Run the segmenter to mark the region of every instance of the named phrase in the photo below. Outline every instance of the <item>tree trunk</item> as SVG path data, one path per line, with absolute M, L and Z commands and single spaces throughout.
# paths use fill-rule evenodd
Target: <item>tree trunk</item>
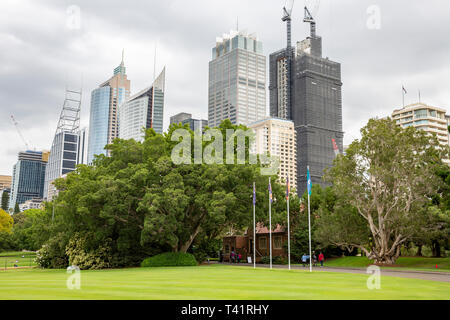
M 433 257 L 441 257 L 441 250 L 439 242 L 435 240 L 433 240 L 432 243 L 432 253 Z
M 418 244 L 418 249 L 416 255 L 421 257 L 422 255 L 423 257 L 422 250 L 422 246 L 423 246 L 421 243 L 419 246 Z

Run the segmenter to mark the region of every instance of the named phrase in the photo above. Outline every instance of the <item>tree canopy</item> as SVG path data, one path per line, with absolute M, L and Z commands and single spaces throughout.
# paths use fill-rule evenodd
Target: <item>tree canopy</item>
M 245 152 L 247 156 L 245 165 L 220 163 L 206 164 L 187 163 L 175 164 L 171 158 L 171 152 L 180 141 L 172 141 L 172 134 L 176 129 L 187 128 L 179 125 L 172 125 L 166 134 L 156 134 L 152 129 L 146 130 L 144 142 L 118 139 L 106 147 L 111 156 L 98 156 L 94 162 L 94 166 L 81 165 L 64 179 L 58 179 L 55 184 L 60 191 L 59 195 L 53 203 L 55 216 L 53 232 L 63 237 L 68 244 L 71 236 L 90 235 L 82 238 L 88 251 L 110 242 L 112 258 L 111 266 L 140 263 L 143 257 L 167 251 L 186 252 L 197 238 L 214 238 L 229 230 L 240 230 L 252 224 L 252 194 L 253 182 L 256 182 L 258 207 L 257 212 L 258 221 L 266 222 L 268 209 L 268 177 L 260 174 L 261 165 L 248 163 L 248 148 L 251 137 L 247 137 Z M 283 187 L 277 184 L 276 175 L 272 177 L 272 187 L 275 200 L 273 207 L 274 220 L 279 219 L 285 211 L 284 192 Z M 225 134 L 227 129 L 247 129 L 242 126 L 235 126 L 225 120 L 218 129 L 222 132 L 224 149 L 228 146 L 233 147 L 235 156 L 238 150 L 237 142 L 229 143 Z M 203 141 L 201 147 L 204 152 L 215 140 Z M 193 138 L 194 133 L 189 131 Z
M 348 248 L 358 247 L 371 259 L 380 264 L 393 264 L 399 255 L 401 246 L 412 239 L 422 225 L 423 217 L 423 208 L 428 205 L 433 194 L 442 187 L 442 180 L 437 177 L 436 170 L 443 165 L 441 160 L 449 157 L 448 147 L 439 144 L 437 138 L 413 127 L 401 128 L 392 119 L 372 120 L 361 130 L 361 139 L 354 141 L 349 147 L 345 155 L 339 155 L 334 162 L 334 166 L 327 171 L 325 179 L 332 183 L 336 201 L 332 211 L 321 210 L 321 222 L 318 234 L 322 241 Z

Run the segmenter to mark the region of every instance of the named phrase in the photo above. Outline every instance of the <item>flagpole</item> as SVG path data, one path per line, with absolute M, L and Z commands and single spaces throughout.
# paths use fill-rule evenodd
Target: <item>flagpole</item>
M 288 269 L 291 270 L 291 266 L 290 251 L 290 225 L 289 208 L 289 195 L 288 193 L 287 200 L 287 223 L 288 241 Z
M 311 241 L 311 232 L 310 213 L 310 187 L 308 187 L 308 222 L 309 240 L 309 248 L 310 266 L 310 272 L 312 272 L 312 260 Z M 309 185 L 310 175 L 309 170 L 309 166 L 307 166 L 308 174 L 308 183 Z
M 272 201 L 271 196 L 269 193 L 269 242 L 270 260 L 270 269 L 272 269 L 272 234 L 271 217 L 271 203 Z M 271 189 L 271 179 L 269 176 L 269 184 L 270 188 Z M 270 192 L 272 191 L 270 190 Z
M 253 258 L 254 270 L 256 267 L 256 228 L 255 209 L 255 181 L 253 184 Z

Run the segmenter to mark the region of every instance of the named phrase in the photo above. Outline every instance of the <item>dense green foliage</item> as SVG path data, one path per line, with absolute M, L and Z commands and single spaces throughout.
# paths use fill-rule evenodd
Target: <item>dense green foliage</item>
M 1 209 L 5 210 L 3 211 L 8 211 L 9 205 L 9 194 L 8 192 L 4 192 L 2 193 L 1 204 Z
M 179 252 L 168 252 L 166 253 L 158 254 L 158 255 L 144 259 L 141 264 L 141 267 L 161 267 L 182 266 L 196 266 L 197 262 L 195 258 L 192 254 Z
M 51 238 L 63 234 L 58 246 L 49 245 L 53 240 L 48 240 L 47 246 L 40 254 L 43 266 L 51 265 L 46 258 L 60 253 L 58 261 L 51 267 L 60 266 L 62 262 L 81 263 L 83 268 L 108 267 L 137 266 L 144 258 L 164 252 L 192 252 L 199 262 L 218 251 L 220 244 L 219 240 L 226 229 L 241 230 L 252 224 L 251 208 L 252 184 L 256 181 L 258 202 L 257 217 L 259 221 L 267 221 L 267 197 L 268 177 L 260 174 L 261 164 L 249 164 L 248 148 L 251 137 L 246 137 L 246 164 L 194 164 L 194 148 L 192 144 L 191 163 L 174 164 L 171 157 L 173 148 L 178 145 L 179 140 L 172 141 L 172 135 L 177 128 L 189 128 L 172 125 L 167 134 L 157 134 L 151 129 L 146 131 L 144 142 L 117 139 L 107 147 L 111 156 L 97 156 L 93 166 L 81 165 L 64 179 L 58 179 L 55 183 L 60 192 L 54 203 L 47 203 L 42 218 L 55 217 L 42 228 Z M 222 134 L 225 160 L 227 145 L 231 146 L 235 158 L 239 149 L 235 138 L 230 145 L 226 134 L 227 129 L 247 129 L 242 126 L 235 126 L 224 120 L 219 129 Z M 285 215 L 285 201 L 275 201 L 272 208 L 273 218 L 281 220 Z M 273 182 L 274 199 L 283 199 L 283 187 Z M 26 246 L 41 245 L 37 235 L 23 238 L 32 242 Z M 203 141 L 200 146 L 205 153 L 210 145 L 216 142 L 214 137 L 212 141 Z M 34 234 L 25 221 L 22 234 Z M 276 181 L 277 177 L 273 176 L 271 181 Z M 194 132 L 188 131 L 193 138 Z
M 438 168 L 442 168 L 442 159 L 448 158 L 449 154 L 448 146 L 441 146 L 435 136 L 428 135 L 423 131 L 410 127 L 403 129 L 390 119 L 372 120 L 361 130 L 362 138 L 353 142 L 348 149 L 346 155 L 339 155 L 334 162 L 334 166 L 327 171 L 325 178 L 333 184 L 332 190 L 335 198 L 334 204 L 330 207 L 322 205 L 318 212 L 319 217 L 316 238 L 324 245 L 331 244 L 350 249 L 358 248 L 378 264 L 394 264 L 401 253 L 401 248 L 419 234 L 426 232 L 427 236 L 432 236 L 433 230 L 439 233 L 438 238 L 443 235 L 440 229 L 448 220 L 448 212 L 430 208 L 431 203 L 430 198 L 438 192 L 440 198 L 447 199 L 442 190 L 443 182 L 436 174 Z

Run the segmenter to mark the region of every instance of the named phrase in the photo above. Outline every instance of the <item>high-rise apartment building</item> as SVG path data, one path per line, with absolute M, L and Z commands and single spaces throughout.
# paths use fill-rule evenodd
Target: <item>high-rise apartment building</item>
M 335 155 L 333 144 L 334 139 L 341 153 L 343 149 L 341 75 L 341 68 L 340 64 L 322 56 L 322 40 L 315 32 L 315 23 L 311 17 L 307 22 L 311 22 L 311 34 L 304 41 L 298 42 L 296 48 L 283 49 L 271 54 L 269 59 L 270 67 L 270 116 L 293 120 L 297 134 L 297 173 L 298 195 L 303 194 L 307 184 L 307 166 L 310 166 L 311 179 L 313 184 L 326 185 L 322 179 L 324 169 L 332 165 Z
M 226 34 L 221 38 L 217 38 L 216 45 L 212 50 L 212 59 L 209 64 L 208 117 L 208 126 L 213 127 L 219 126 L 222 120 L 229 119 L 234 124 L 248 124 L 266 117 L 266 59 L 263 53 L 262 42 L 257 40 L 254 35 L 249 35 L 243 32 L 231 31 L 231 34 Z
M 122 139 L 134 139 L 137 141 L 142 141 L 144 137 L 143 128 L 153 128 L 158 133 L 163 133 L 163 127 L 164 100 L 165 88 L 165 67 L 163 70 L 150 87 L 146 88 L 129 98 L 119 106 L 119 137 Z
M 9 205 L 9 209 L 14 209 L 16 203 L 20 205 L 26 201 L 35 198 L 43 198 L 45 174 L 48 156 L 48 152 L 27 151 L 18 153 L 18 162 L 13 166 L 12 184 Z
M 62 176 L 75 170 L 77 164 L 83 163 L 80 152 L 84 147 L 82 137 L 82 131 L 80 131 L 81 93 L 81 91 L 66 90 L 66 95 L 53 141 L 46 170 L 44 187 L 43 198 L 49 201 L 57 194 L 55 187 L 53 184 L 54 180 Z
M 396 120 L 397 124 L 404 128 L 412 126 L 430 133 L 435 133 L 440 143 L 447 145 L 449 144 L 449 134 L 447 129 L 448 121 L 446 118 L 446 110 L 442 108 L 432 106 L 422 103 L 414 103 L 393 111 L 391 119 Z
M 289 175 L 290 186 L 297 189 L 297 160 L 296 137 L 296 133 L 293 121 L 277 118 L 269 118 L 249 124 L 248 127 L 255 132 L 255 141 L 251 147 L 251 152 L 255 154 L 268 154 L 279 158 L 279 168 L 278 175 L 280 180 L 285 181 Z
M 113 139 L 117 138 L 119 133 L 118 120 L 118 107 L 130 96 L 130 80 L 127 79 L 126 70 L 122 56 L 122 61 L 120 65 L 114 69 L 114 74 L 110 79 L 103 83 L 96 89 L 92 91 L 91 98 L 90 120 L 89 127 L 88 157 L 88 163 L 92 163 L 95 155 L 106 154 L 104 147 L 108 144 L 112 143 Z

